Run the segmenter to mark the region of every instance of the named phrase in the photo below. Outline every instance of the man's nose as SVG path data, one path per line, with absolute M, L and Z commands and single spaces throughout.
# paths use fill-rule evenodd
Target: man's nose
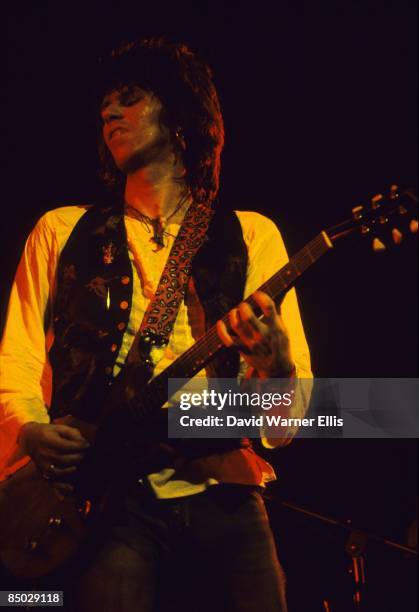
M 123 119 L 123 110 L 121 106 L 116 102 L 112 102 L 114 103 L 109 104 L 106 108 L 102 110 L 102 118 L 104 123 L 106 124 L 113 120 Z

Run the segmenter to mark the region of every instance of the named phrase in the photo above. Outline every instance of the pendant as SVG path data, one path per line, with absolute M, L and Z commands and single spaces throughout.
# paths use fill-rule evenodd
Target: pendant
M 161 250 L 165 246 L 163 238 L 164 234 L 164 231 L 160 221 L 160 219 L 158 219 L 152 223 L 153 229 L 153 236 L 151 239 L 157 246 L 157 248 L 155 252 Z
M 102 247 L 103 257 L 103 263 L 109 265 L 107 264 L 112 264 L 114 261 L 116 248 L 113 242 L 112 241 L 107 245 Z
M 163 240 L 163 236 L 153 236 L 150 240 L 156 244 L 157 245 L 157 249 L 155 249 L 155 252 L 161 250 L 165 245 Z

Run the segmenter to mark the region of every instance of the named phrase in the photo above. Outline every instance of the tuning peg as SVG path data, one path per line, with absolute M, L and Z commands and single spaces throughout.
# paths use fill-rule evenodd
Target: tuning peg
M 378 252 L 386 250 L 386 247 L 382 241 L 377 238 L 374 238 L 372 245 L 373 250 L 376 252 Z
M 371 205 L 372 209 L 377 209 L 380 205 L 381 200 L 383 200 L 383 195 L 381 194 L 377 194 L 371 198 Z
M 401 243 L 403 239 L 403 235 L 398 228 L 393 228 L 392 231 L 392 236 L 394 244 L 398 245 L 399 244 Z
M 359 205 L 351 209 L 352 210 L 353 216 L 356 221 L 360 221 L 363 219 L 364 213 L 364 207 L 363 205 Z M 370 229 L 365 223 L 363 223 L 360 228 L 362 234 L 365 234 L 369 233 Z
M 418 231 L 418 221 L 417 219 L 413 219 L 410 221 L 409 228 L 412 233 L 417 233 Z
M 393 200 L 398 198 L 399 196 L 398 189 L 399 191 L 399 186 L 395 184 L 392 184 L 390 188 L 390 199 L 392 199 Z
M 355 220 L 359 220 L 362 219 L 363 216 L 364 206 L 360 205 L 353 208 L 352 207 L 352 212 Z

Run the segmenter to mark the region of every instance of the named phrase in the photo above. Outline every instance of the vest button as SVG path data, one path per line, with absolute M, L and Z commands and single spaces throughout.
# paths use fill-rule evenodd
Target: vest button
M 125 329 L 126 325 L 127 324 L 123 322 L 119 322 L 121 323 L 118 323 L 117 328 L 118 330 L 123 331 Z
M 126 300 L 120 302 L 120 307 L 123 311 L 124 310 L 128 309 L 129 305 L 129 304 Z
M 130 277 L 128 276 L 122 276 L 121 279 L 121 283 L 124 285 L 128 285 L 130 281 Z
M 113 343 L 115 344 L 112 344 L 110 348 L 111 352 L 115 352 L 116 351 L 118 347 L 117 344 Z

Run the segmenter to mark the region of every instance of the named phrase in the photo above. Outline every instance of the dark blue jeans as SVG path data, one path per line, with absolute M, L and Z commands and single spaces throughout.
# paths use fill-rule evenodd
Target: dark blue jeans
M 263 501 L 257 487 L 237 485 L 214 485 L 204 493 L 174 500 L 154 500 L 145 490 L 145 486 L 138 485 L 138 489 L 126 496 L 108 536 L 71 590 L 64 593 L 69 609 L 79 612 L 167 612 L 171 611 L 210 612 L 286 612 L 285 581 L 276 553 L 275 545 Z

